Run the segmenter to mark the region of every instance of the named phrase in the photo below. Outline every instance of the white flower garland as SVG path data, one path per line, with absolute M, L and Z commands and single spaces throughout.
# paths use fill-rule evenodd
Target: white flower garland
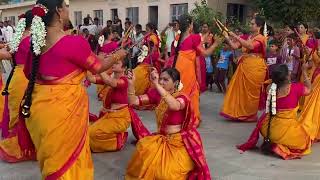
M 140 56 L 138 58 L 138 63 L 142 63 L 144 60 L 148 55 L 149 50 L 147 46 L 145 45 L 143 45 L 142 48 Z
M 274 83 L 273 82 L 268 93 L 266 104 L 266 113 L 269 113 L 270 109 L 270 100 L 272 104 L 271 105 L 271 109 L 272 107 L 271 111 L 272 115 L 276 115 L 277 111 L 276 110 L 276 97 L 277 85 Z
M 181 81 L 179 82 L 178 91 L 181 91 L 182 90 L 184 86 L 182 82 Z
M 31 30 L 31 34 L 33 47 L 33 51 L 35 54 L 36 55 L 40 55 L 41 53 L 41 48 L 45 46 L 46 44 L 46 38 L 45 40 L 47 33 L 46 28 L 44 22 L 43 22 L 41 17 L 35 15 L 32 21 Z
M 267 23 L 265 21 L 263 34 L 266 38 L 268 35 Z
M 178 40 L 176 40 L 176 36 L 181 34 L 181 31 L 180 30 L 176 32 L 175 35 L 174 47 L 176 48 L 178 45 Z
M 21 41 L 22 37 L 26 27 L 26 18 L 21 18 L 18 23 L 16 29 L 16 31 L 13 37 L 12 41 L 9 42 L 10 52 L 10 53 L 14 53 L 18 51 L 19 45 Z
M 98 40 L 98 45 L 99 43 L 100 47 L 103 47 L 103 45 L 105 41 L 104 35 L 101 35 Z
M 159 47 L 161 47 L 161 35 L 159 31 L 157 30 L 156 30 L 158 38 L 159 38 Z

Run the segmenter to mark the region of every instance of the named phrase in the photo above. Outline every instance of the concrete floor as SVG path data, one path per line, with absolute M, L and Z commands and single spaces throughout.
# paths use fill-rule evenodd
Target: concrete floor
M 313 153 L 298 160 L 293 160 L 285 161 L 277 157 L 263 155 L 257 150 L 247 152 L 241 155 L 236 149 L 234 145 L 245 142 L 256 123 L 239 123 L 226 121 L 217 114 L 219 110 L 223 99 L 223 95 L 210 92 L 205 92 L 201 98 L 201 109 L 203 121 L 199 130 L 203 138 L 207 159 L 214 180 L 308 180 L 320 180 L 320 144 L 315 144 L 313 148 Z M 94 154 L 95 176 L 95 180 L 118 180 L 123 179 L 127 163 L 131 156 L 134 147 L 130 142 L 134 139 L 129 129 L 129 140 L 125 148 L 121 152 Z M 39 169 L 36 162 L 27 162 L 15 164 L 9 164 L 0 162 L 0 180 L 34 180 L 41 179 Z M 153 112 L 141 112 L 140 115 L 147 126 L 154 131 L 155 128 L 155 121 Z M 91 112 L 97 113 L 100 107 L 99 103 L 95 101 L 94 86 L 88 90 L 91 97 Z

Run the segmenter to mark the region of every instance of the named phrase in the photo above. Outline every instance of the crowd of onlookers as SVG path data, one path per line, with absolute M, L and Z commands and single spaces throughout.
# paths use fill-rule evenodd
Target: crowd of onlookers
M 11 20 L 7 20 L 9 21 L 3 21 L 5 22 L 0 21 L 0 43 L 6 43 L 11 41 L 13 37 L 14 31 L 15 33 L 15 28 Z

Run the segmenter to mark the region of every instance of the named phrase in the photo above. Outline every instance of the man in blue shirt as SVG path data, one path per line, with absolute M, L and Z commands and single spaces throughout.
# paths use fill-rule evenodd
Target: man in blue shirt
M 226 91 L 226 84 L 225 82 L 228 69 L 229 63 L 233 61 L 233 53 L 229 44 L 225 42 L 224 42 L 222 51 L 221 49 L 220 52 L 220 56 L 216 66 L 215 76 L 215 80 L 214 80 L 220 92 L 225 93 Z

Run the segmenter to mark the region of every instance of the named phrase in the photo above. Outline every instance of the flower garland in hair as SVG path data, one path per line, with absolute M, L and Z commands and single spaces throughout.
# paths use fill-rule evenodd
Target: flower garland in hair
M 180 38 L 181 32 L 180 30 L 176 32 L 175 35 L 174 47 L 176 48 L 178 46 L 178 42 Z
M 18 51 L 19 45 L 21 41 L 22 37 L 26 27 L 26 18 L 22 17 L 22 15 L 18 17 L 21 17 L 17 25 L 16 30 L 16 31 L 12 40 L 12 41 L 9 42 L 10 52 L 10 53 L 14 53 Z
M 41 48 L 45 46 L 46 44 L 46 37 L 47 33 L 46 29 L 45 24 L 42 19 L 48 12 L 48 9 L 44 6 L 42 4 L 38 4 L 33 7 L 32 12 L 34 17 L 32 21 L 31 30 L 31 34 L 33 47 L 33 51 L 35 54 L 36 55 L 40 55 L 41 53 Z
M 105 41 L 104 35 L 101 35 L 98 40 L 98 45 L 99 43 L 100 47 L 103 47 L 103 45 Z
M 148 52 L 149 52 L 148 46 L 144 45 L 142 47 L 140 56 L 138 58 L 138 63 L 142 63 L 147 56 L 148 56 Z
M 268 93 L 266 104 L 266 113 L 269 113 L 270 111 L 270 100 L 271 102 L 271 111 L 272 115 L 276 115 L 277 111 L 276 110 L 276 97 L 277 85 L 274 83 L 273 82 Z

